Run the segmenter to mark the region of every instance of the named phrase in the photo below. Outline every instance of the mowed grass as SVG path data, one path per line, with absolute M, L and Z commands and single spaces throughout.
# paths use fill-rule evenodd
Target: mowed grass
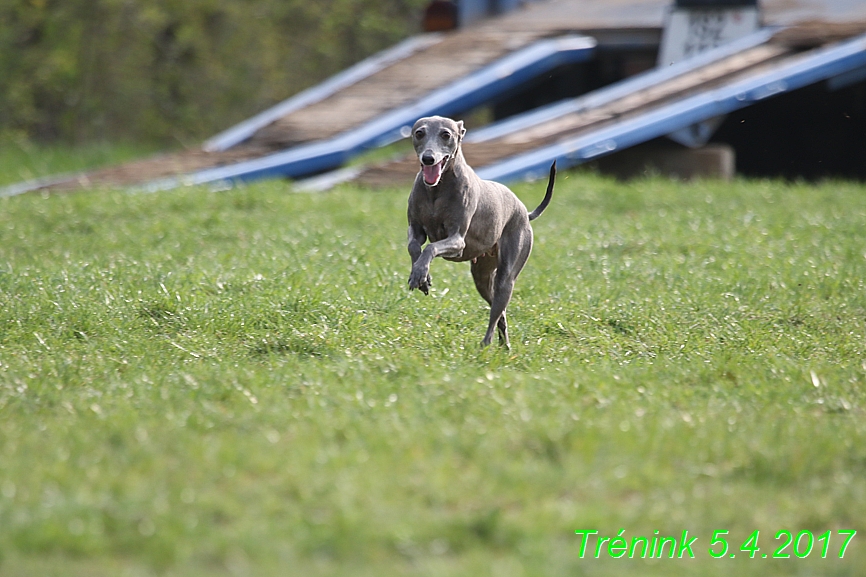
M 22 137 L 0 133 L 0 188 L 21 182 L 64 174 L 72 174 L 97 167 L 107 166 L 148 156 L 157 153 L 158 149 L 153 145 L 130 143 L 121 144 L 93 143 L 74 146 L 66 145 L 45 145 L 35 144 Z
M 435 260 L 431 296 L 407 292 L 405 190 L 342 189 L 324 194 L 294 194 L 286 183 L 268 182 L 225 192 L 194 188 L 149 195 L 96 190 L 66 195 L 23 195 L 0 203 L 0 576 L 208 576 L 347 575 L 355 576 L 862 575 L 866 569 L 866 397 L 865 186 L 840 182 L 813 185 L 763 181 L 677 183 L 655 178 L 622 184 L 585 173 L 561 173 L 551 208 L 535 223 L 536 246 L 509 308 L 513 350 L 478 349 L 488 314 L 464 265 Z M 623 537 L 690 534 L 695 559 L 595 558 L 594 540 L 581 560 L 579 529 L 614 537 L 624 528 Z M 773 537 L 782 531 L 833 532 L 825 559 L 818 540 L 808 557 L 769 558 L 784 542 Z M 734 558 L 713 559 L 707 549 L 714 531 L 725 531 Z M 544 184 L 514 187 L 531 209 L 541 200 Z M 753 560 L 739 547 L 758 529 L 760 549 Z M 841 530 L 859 530 L 840 560 Z

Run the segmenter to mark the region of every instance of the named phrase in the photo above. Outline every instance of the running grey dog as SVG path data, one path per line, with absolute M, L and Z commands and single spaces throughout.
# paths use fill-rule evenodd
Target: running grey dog
M 483 180 L 466 163 L 460 146 L 466 131 L 462 122 L 435 116 L 419 119 L 412 129 L 413 145 L 422 165 L 408 199 L 408 249 L 413 264 L 408 283 L 410 289 L 419 289 L 426 295 L 432 282 L 429 272 L 431 261 L 438 256 L 457 262 L 471 261 L 471 271 L 477 291 L 491 306 L 489 324 L 481 346 L 487 346 L 492 342 L 494 327 L 498 328 L 500 344 L 510 349 L 505 310 L 511 299 L 514 285 L 531 252 L 533 237 L 530 221 L 541 215 L 551 200 L 555 178 L 555 161 L 551 167 L 546 195 L 538 207 L 530 213 L 510 189 L 499 183 Z M 431 241 L 422 250 L 422 244 L 427 240 Z

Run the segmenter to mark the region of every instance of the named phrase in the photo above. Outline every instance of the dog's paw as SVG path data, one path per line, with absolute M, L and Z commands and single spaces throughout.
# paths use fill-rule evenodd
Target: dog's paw
M 414 268 L 408 281 L 409 289 L 412 290 L 417 288 L 427 296 L 429 293 L 429 288 L 432 283 L 432 279 L 429 272 Z
M 410 283 L 409 287 L 410 291 L 416 289 L 416 288 L 420 291 L 425 295 L 429 295 L 429 284 L 425 283 L 420 284 L 416 286 L 414 286 Z

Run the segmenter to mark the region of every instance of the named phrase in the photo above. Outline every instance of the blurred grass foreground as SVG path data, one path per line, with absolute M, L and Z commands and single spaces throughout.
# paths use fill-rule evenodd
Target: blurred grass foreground
M 464 266 L 437 260 L 431 297 L 406 291 L 405 190 L 342 189 L 323 195 L 291 194 L 287 183 L 268 182 L 220 193 L 198 188 L 146 195 L 94 190 L 70 195 L 28 195 L 0 200 L 0 576 L 11 577 L 366 575 L 493 576 L 616 575 L 862 575 L 866 493 L 864 223 L 864 186 L 838 182 L 814 186 L 767 181 L 673 183 L 654 179 L 621 184 L 584 173 L 562 173 L 551 210 L 535 223 L 536 246 L 509 308 L 514 350 L 478 349 L 488 313 Z M 595 558 L 593 546 L 583 559 L 576 530 L 598 530 L 602 536 L 695 536 L 694 559 Z M 833 533 L 826 559 L 819 541 L 805 558 L 773 559 L 778 531 Z M 734 558 L 713 559 L 708 550 L 715 531 L 725 531 Z M 515 187 L 527 205 L 539 202 L 543 184 Z M 760 551 L 752 560 L 740 547 L 758 530 Z M 839 531 L 859 530 L 841 560 Z
M 478 348 L 488 313 L 464 266 L 436 260 L 430 297 L 407 291 L 406 190 L 344 187 L 326 194 L 294 194 L 289 182 L 262 182 L 224 192 L 195 187 L 147 195 L 92 189 L 73 194 L 32 194 L 0 199 L 0 577 L 539 576 L 859 576 L 866 573 L 866 420 L 865 187 L 851 183 L 611 181 L 587 172 L 562 172 L 550 210 L 535 222 L 536 245 L 509 307 L 513 351 Z M 162 147 L 192 144 L 418 30 L 421 0 L 153 0 L 7 0 L 0 4 L 0 184 L 126 160 Z M 694 557 L 613 556 L 593 540 L 583 556 L 579 530 L 610 537 L 691 536 Z M 542 183 L 514 187 L 528 206 L 538 205 Z M 840 559 L 840 547 L 849 531 L 858 531 Z

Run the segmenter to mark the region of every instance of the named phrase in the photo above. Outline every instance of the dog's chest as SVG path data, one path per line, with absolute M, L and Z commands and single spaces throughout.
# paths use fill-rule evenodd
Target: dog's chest
M 420 220 L 428 239 L 432 242 L 436 242 L 448 238 L 452 232 L 460 226 L 462 211 L 462 206 L 456 206 L 452 199 L 437 198 L 431 201 L 423 203 L 420 212 Z
M 448 229 L 446 226 L 444 221 L 431 219 L 423 225 L 425 234 L 426 234 L 430 242 L 437 242 L 445 239 L 449 237 Z

